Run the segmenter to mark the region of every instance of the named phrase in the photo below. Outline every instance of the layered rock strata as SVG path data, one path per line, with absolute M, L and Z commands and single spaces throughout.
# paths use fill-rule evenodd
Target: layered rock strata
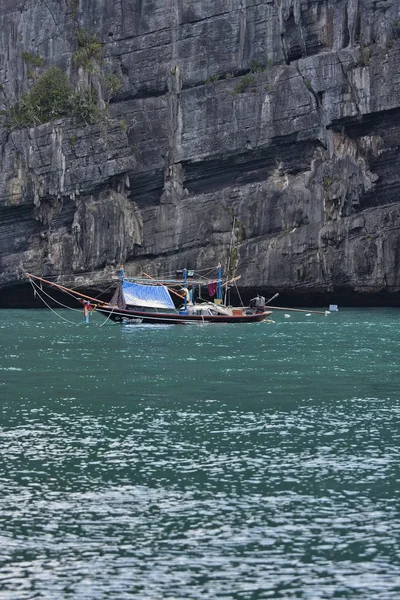
M 280 291 L 289 294 L 379 294 L 396 297 L 400 291 L 400 6 L 396 0 L 118 0 L 111 3 L 106 0 L 3 0 L 0 7 L 0 98 L 4 109 L 10 108 L 44 70 L 55 64 L 66 72 L 75 89 L 91 86 L 104 113 L 97 123 L 83 125 L 67 117 L 32 127 L 1 131 L 0 208 L 0 289 L 13 288 L 23 282 L 26 270 L 81 285 L 107 285 L 121 262 L 129 274 L 173 272 L 184 267 L 207 270 L 221 262 L 240 276 L 241 290 Z M 74 62 L 77 30 L 90 31 L 102 44 L 103 58 L 89 71 Z M 27 53 L 44 59 L 34 73 L 28 72 Z M 120 83 L 112 94 L 106 88 L 110 74 Z

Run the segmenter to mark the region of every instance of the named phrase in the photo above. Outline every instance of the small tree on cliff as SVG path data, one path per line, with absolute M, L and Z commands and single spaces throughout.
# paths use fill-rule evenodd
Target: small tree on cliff
M 57 67 L 52 67 L 40 76 L 37 82 L 30 91 L 22 95 L 17 103 L 5 112 L 6 122 L 6 126 L 11 129 L 29 126 L 46 122 L 54 118 L 58 118 L 63 116 L 67 113 L 71 100 L 73 94 L 73 90 L 69 83 L 66 75 L 62 70 Z
M 36 108 L 36 112 L 37 116 L 41 122 L 46 122 L 52 119 L 61 117 L 67 114 L 73 93 L 73 89 L 69 82 L 66 74 L 59 68 L 54 66 L 41 76 L 29 94 L 29 101 L 32 106 Z
M 98 113 L 97 98 L 90 88 L 81 91 L 75 92 L 68 80 L 67 74 L 57 67 L 52 67 L 41 76 L 29 92 L 23 94 L 15 105 L 3 112 L 4 124 L 8 129 L 13 129 L 32 126 L 48 122 L 54 119 L 65 117 L 75 118 L 86 125 L 97 121 Z

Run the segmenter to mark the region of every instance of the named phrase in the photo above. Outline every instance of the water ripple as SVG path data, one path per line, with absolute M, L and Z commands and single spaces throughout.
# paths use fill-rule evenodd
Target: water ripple
M 23 310 L 18 324 L 0 321 L 4 338 L 1 366 L 0 461 L 0 586 L 2 599 L 175 599 L 346 598 L 392 600 L 399 598 L 400 404 L 396 312 L 370 313 L 356 310 L 332 320 L 276 322 L 276 326 L 221 328 L 162 328 L 130 327 L 79 328 L 54 323 L 45 312 L 36 319 Z

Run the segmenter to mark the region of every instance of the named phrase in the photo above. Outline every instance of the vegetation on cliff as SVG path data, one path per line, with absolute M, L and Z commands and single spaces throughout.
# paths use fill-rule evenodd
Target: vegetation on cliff
M 91 88 L 76 92 L 69 82 L 66 74 L 58 67 L 51 67 L 39 77 L 32 89 L 21 96 L 18 102 L 7 110 L 3 111 L 4 126 L 8 129 L 13 129 L 32 126 L 44 123 L 54 119 L 65 117 L 75 118 L 86 123 L 94 122 L 98 115 L 97 99 Z
M 78 47 L 73 56 L 74 61 L 76 65 L 90 72 L 94 71 L 96 67 L 96 62 L 101 62 L 103 57 L 103 48 L 101 43 L 94 34 L 84 29 L 78 28 L 75 35 Z

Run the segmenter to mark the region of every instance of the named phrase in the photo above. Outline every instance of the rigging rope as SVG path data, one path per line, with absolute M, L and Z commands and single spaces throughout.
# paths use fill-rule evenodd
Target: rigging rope
M 29 278 L 31 285 L 37 287 L 35 288 L 40 289 L 43 294 L 44 294 L 54 302 L 58 304 L 62 307 L 71 310 L 79 312 L 81 312 L 81 309 L 70 307 L 64 304 L 57 300 L 49 294 L 42 288 L 39 288 L 38 284 L 36 284 L 33 280 Z M 71 297 L 73 297 L 76 301 L 76 297 L 71 294 L 70 293 Z
M 76 325 L 80 325 L 79 324 L 71 321 L 63 317 L 56 312 L 44 299 L 41 295 L 38 290 L 41 288 L 36 288 L 36 292 L 41 301 L 59 318 L 70 324 Z M 35 291 L 34 285 L 30 279 L 30 283 Z
M 241 306 L 244 307 L 244 304 L 238 288 L 236 280 L 234 281 L 236 290 L 240 300 Z
M 73 287 L 72 288 L 72 284 L 75 284 L 75 279 L 68 280 L 64 281 L 65 278 L 69 276 L 74 276 L 73 272 L 72 274 L 68 274 L 61 276 L 62 282 L 63 287 L 71 281 L 70 288 L 71 290 L 75 291 L 79 294 L 78 289 L 83 287 L 81 285 Z M 106 293 L 114 287 L 116 283 L 111 283 L 107 288 L 99 293 L 97 297 L 93 298 L 97 300 L 100 299 L 100 296 Z M 47 280 L 52 281 L 53 279 L 56 286 L 59 282 L 56 281 L 61 278 L 58 276 L 53 276 L 49 275 Z M 78 275 L 90 275 L 91 273 L 96 274 L 96 270 L 91 272 L 86 272 Z M 76 299 L 76 297 L 72 294 L 66 290 L 63 289 L 64 293 L 68 293 L 71 297 Z M 100 280 L 97 282 L 99 283 L 102 281 Z M 53 299 L 50 295 L 49 298 Z M 109 278 L 104 277 L 107 279 Z M 66 307 L 69 308 L 71 307 Z
M 61 319 L 71 324 L 78 325 L 80 324 L 73 322 L 58 314 L 44 299 L 40 294 L 38 290 L 40 290 L 44 294 L 51 300 L 63 308 L 77 312 L 81 312 L 81 309 L 74 308 L 66 305 L 62 303 L 53 297 L 44 290 L 37 285 L 30 277 L 29 280 L 33 288 L 34 292 L 45 305 L 48 308 L 53 312 Z M 95 326 L 101 327 L 108 321 L 111 315 L 114 310 L 114 307 L 108 318 L 100 325 Z M 76 299 L 72 294 L 68 294 L 75 299 Z M 93 312 L 97 312 L 95 309 Z
M 58 314 L 44 299 L 39 293 L 38 290 L 39 290 L 54 302 L 63 308 L 77 312 L 81 312 L 81 308 L 73 308 L 72 306 L 68 306 L 64 304 L 49 294 L 42 288 L 40 288 L 36 282 L 29 278 L 29 282 L 33 288 L 33 290 L 38 296 L 45 306 L 51 310 L 58 317 L 64 321 L 73 325 L 79 325 L 79 323 L 76 323 L 65 318 Z M 103 327 L 107 322 L 111 316 L 114 311 L 114 306 L 113 309 L 105 321 L 100 325 L 96 325 L 96 327 Z M 68 294 L 73 298 L 76 300 L 76 297 L 72 294 Z M 97 312 L 95 308 L 92 312 Z

